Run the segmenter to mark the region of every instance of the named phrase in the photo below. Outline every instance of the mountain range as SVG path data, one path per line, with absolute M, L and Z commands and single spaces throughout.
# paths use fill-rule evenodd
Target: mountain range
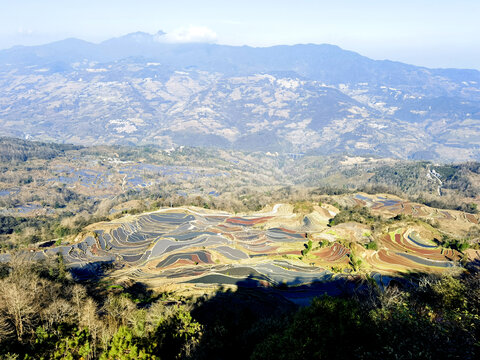
M 139 32 L 95 44 L 76 39 L 68 39 L 40 46 L 17 46 L 0 52 L 0 135 L 85 145 L 102 144 L 153 144 L 164 148 L 178 145 L 211 146 L 249 150 L 320 154 L 341 153 L 443 161 L 480 160 L 480 72 L 476 70 L 452 69 L 432 69 L 386 60 L 374 60 L 332 45 L 318 45 L 310 44 L 259 48 L 198 43 L 176 44 L 165 42 L 163 31 L 153 35 Z

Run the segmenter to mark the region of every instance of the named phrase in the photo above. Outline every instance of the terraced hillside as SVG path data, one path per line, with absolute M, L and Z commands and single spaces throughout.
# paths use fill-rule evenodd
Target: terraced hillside
M 65 262 L 77 277 L 85 279 L 98 275 L 103 264 L 113 264 L 113 269 L 107 275 L 117 283 L 131 279 L 145 283 L 152 287 L 175 290 L 195 289 L 200 291 L 219 285 L 278 287 L 316 284 L 320 286 L 354 278 L 358 274 L 368 274 L 384 285 L 394 276 L 411 272 L 438 272 L 458 270 L 467 262 L 480 259 L 480 251 L 472 248 L 462 250 L 444 247 L 443 239 L 455 229 L 457 238 L 468 231 L 478 230 L 479 216 L 451 210 L 441 210 L 409 202 L 390 195 L 370 195 L 358 193 L 329 197 L 330 202 L 336 202 L 336 206 L 325 203 L 314 205 L 309 213 L 294 212 L 294 205 L 281 204 L 254 214 L 235 214 L 196 208 L 166 208 L 151 212 L 90 225 L 69 245 L 32 249 L 26 256 L 41 259 L 61 253 Z M 362 220 L 332 223 L 345 209 L 368 209 L 377 222 L 369 224 Z M 428 225 L 436 220 L 435 227 Z M 10 255 L 2 255 L 4 261 Z M 346 205 L 358 205 L 353 208 Z

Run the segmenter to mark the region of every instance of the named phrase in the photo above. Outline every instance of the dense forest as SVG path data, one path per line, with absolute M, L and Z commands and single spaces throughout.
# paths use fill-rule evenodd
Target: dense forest
M 51 159 L 64 154 L 69 150 L 77 150 L 82 148 L 82 146 L 63 144 L 33 142 L 26 140 L 17 139 L 5 137 L 0 137 L 0 161 L 4 162 L 15 161 L 26 161 L 30 159 Z

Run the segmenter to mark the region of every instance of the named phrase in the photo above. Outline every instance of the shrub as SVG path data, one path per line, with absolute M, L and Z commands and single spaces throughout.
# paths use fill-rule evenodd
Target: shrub
M 357 222 L 363 224 L 373 224 L 374 222 L 381 221 L 381 217 L 373 215 L 367 207 L 356 206 L 352 208 L 347 208 L 343 210 L 336 214 L 333 218 L 329 220 L 329 226 L 334 226 L 342 223 L 349 222 L 354 221 L 352 222 Z
M 110 342 L 109 348 L 101 355 L 100 360 L 134 360 L 138 359 L 145 360 L 153 360 L 158 359 L 157 357 L 141 346 L 138 339 L 134 337 L 132 331 L 125 326 L 121 326 L 115 334 Z

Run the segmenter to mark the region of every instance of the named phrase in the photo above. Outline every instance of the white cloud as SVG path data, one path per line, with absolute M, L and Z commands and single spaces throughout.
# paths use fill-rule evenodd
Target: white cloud
M 18 34 L 23 35 L 29 36 L 33 34 L 33 30 L 32 30 L 28 28 L 21 27 L 19 28 L 18 29 Z
M 217 34 L 212 30 L 204 26 L 194 26 L 190 25 L 190 26 L 177 29 L 173 31 L 162 36 L 162 40 L 173 43 L 209 43 L 217 41 Z

